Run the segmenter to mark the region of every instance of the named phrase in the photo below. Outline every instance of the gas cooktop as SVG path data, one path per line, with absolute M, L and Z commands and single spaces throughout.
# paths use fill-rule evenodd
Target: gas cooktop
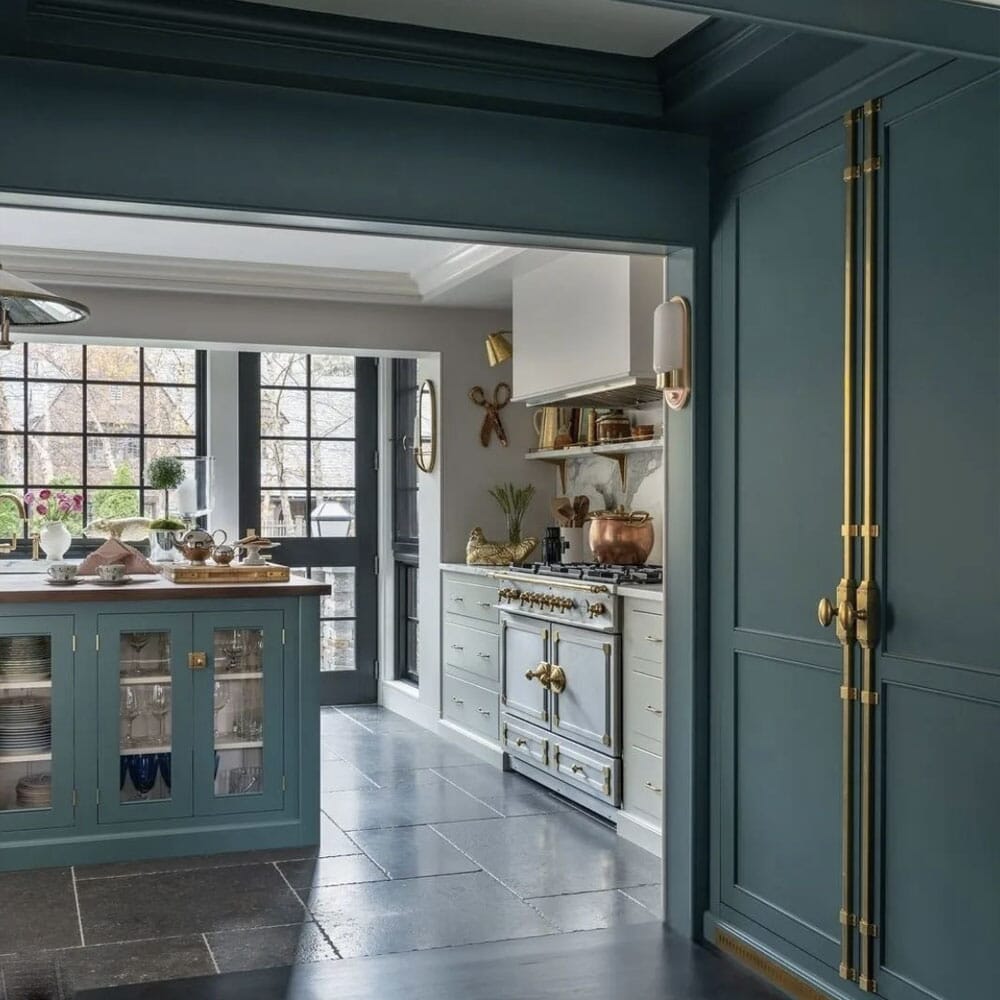
M 662 583 L 662 567 L 657 565 L 628 565 L 585 563 L 531 563 L 524 566 L 511 568 L 518 571 L 530 573 L 539 576 L 619 584 L 652 585 Z

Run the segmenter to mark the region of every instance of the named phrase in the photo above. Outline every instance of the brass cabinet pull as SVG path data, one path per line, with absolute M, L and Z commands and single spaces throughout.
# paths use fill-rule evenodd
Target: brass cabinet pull
M 458 651 L 460 651 L 464 650 L 464 646 L 457 644 L 451 644 L 451 649 Z
M 491 712 L 482 708 L 477 707 L 476 711 L 481 715 L 487 717 L 491 715 Z
M 515 745 L 519 747 L 527 747 L 527 741 L 522 738 L 517 738 L 515 741 Z
M 492 604 L 489 602 L 483 602 L 481 601 L 476 603 L 482 608 L 487 609 L 492 608 Z
M 651 705 L 646 705 L 646 711 L 651 713 L 657 716 L 662 716 L 663 710 Z
M 577 764 L 573 764 L 571 767 L 571 772 L 575 774 L 582 774 L 586 775 L 586 769 L 583 765 Z
M 866 612 L 862 610 L 857 610 L 850 601 L 842 600 L 835 610 L 832 602 L 824 596 L 819 602 L 817 610 L 817 616 L 820 623 L 823 627 L 828 627 L 835 619 L 842 630 L 850 635 L 853 630 L 858 619 L 862 620 L 866 618 Z
M 450 598 L 453 602 L 464 603 L 464 598 L 460 596 L 454 595 Z
M 452 702 L 458 705 L 460 705 L 464 704 L 464 700 L 461 699 L 454 696 L 451 697 Z
M 487 653 L 481 652 L 477 652 L 477 656 L 482 659 L 490 659 L 491 655 Z
M 566 674 L 562 667 L 556 665 L 552 665 L 549 675 L 547 687 L 556 694 L 562 694 L 565 690 L 567 685 Z
M 525 672 L 525 677 L 528 681 L 537 679 L 545 689 L 549 688 L 551 665 L 546 662 L 540 662 L 538 666 L 533 670 L 529 670 Z
M 645 781 L 645 787 L 650 790 L 657 794 L 662 794 L 662 788 L 649 781 Z
M 655 636 L 651 635 L 648 635 L 645 637 L 648 642 L 659 644 L 662 644 L 664 640 L 660 637 Z
M 188 665 L 190 670 L 198 670 L 205 669 L 207 665 L 207 654 L 204 652 L 189 652 L 188 657 Z

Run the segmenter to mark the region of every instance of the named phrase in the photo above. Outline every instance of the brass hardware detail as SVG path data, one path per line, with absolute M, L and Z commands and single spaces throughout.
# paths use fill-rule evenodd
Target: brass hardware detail
M 878 524 L 870 524 L 868 525 L 859 525 L 859 533 L 861 537 L 868 537 L 875 538 L 879 537 L 880 532 Z
M 543 687 L 548 689 L 550 682 L 550 672 L 552 668 L 550 663 L 544 662 L 540 662 L 538 666 L 533 670 L 526 671 L 524 676 L 528 680 L 538 680 Z
M 192 670 L 199 670 L 204 669 L 207 665 L 207 654 L 204 652 L 189 652 L 188 657 L 188 667 Z
M 662 716 L 663 710 L 651 705 L 645 706 L 646 711 L 651 713 L 657 716 Z
M 648 642 L 656 644 L 661 644 L 665 641 L 660 637 L 648 635 L 645 637 Z
M 866 992 L 877 993 L 877 981 L 873 978 L 859 976 L 857 981 L 860 989 Z
M 595 602 L 593 603 L 588 603 L 587 612 L 590 619 L 602 616 L 606 613 L 606 608 L 604 604 L 599 602 Z
M 611 737 L 607 734 L 603 734 L 602 741 L 603 745 L 607 746 L 611 746 Z
M 829 1000 L 829 995 L 791 972 L 737 937 L 720 928 L 715 931 L 715 945 L 722 951 L 732 956 L 749 968 L 761 975 L 796 1000 Z
M 874 706 L 879 705 L 879 697 L 877 692 L 873 691 L 860 691 L 859 699 L 863 705 Z
M 553 713 L 553 723 L 557 728 L 560 724 L 560 718 L 558 713 Z
M 863 174 L 869 174 L 875 172 L 881 169 L 881 157 L 877 156 L 873 156 L 865 159 L 863 163 Z
M 547 710 L 543 710 L 541 714 L 541 719 L 544 723 L 549 721 L 549 714 Z
M 649 781 L 645 781 L 645 787 L 650 790 L 657 794 L 662 794 L 662 787 L 656 785 Z
M 858 164 L 854 164 L 843 169 L 843 181 L 849 183 L 858 180 L 861 176 L 861 169 Z
M 557 665 L 552 665 L 551 669 L 546 687 L 556 694 L 561 694 L 565 691 L 567 684 L 566 675 L 564 669 Z
M 840 688 L 840 696 L 842 700 L 849 701 L 854 701 L 858 699 L 858 692 L 856 687 L 849 687 L 842 685 Z
M 582 765 L 574 763 L 571 767 L 571 772 L 575 774 L 582 774 L 586 775 L 586 768 Z
M 9 492 L 4 492 L 0 494 L 0 500 L 9 500 L 14 504 L 18 511 L 21 523 L 26 521 L 28 517 L 24 502 L 20 497 L 13 493 Z M 0 544 L 0 554 L 9 554 L 17 550 L 17 536 L 12 533 L 9 543 Z M 33 554 L 33 560 L 37 559 L 37 555 Z M 35 552 L 35 547 L 33 544 L 33 553 Z
M 839 915 L 839 921 L 841 925 L 853 927 L 857 925 L 857 919 L 856 915 L 841 909 Z
M 609 588 L 602 584 L 588 584 L 560 579 L 557 584 L 560 589 L 574 589 L 593 594 L 610 594 Z M 494 580 L 504 580 L 516 583 L 533 583 L 537 585 L 538 577 L 509 575 L 496 573 L 491 575 Z
M 527 741 L 522 738 L 515 738 L 515 745 L 519 747 L 527 747 Z
M 842 979 L 854 981 L 856 978 L 856 970 L 841 963 L 839 967 L 839 974 Z
M 879 929 L 877 925 L 861 920 L 858 925 L 860 935 L 861 934 L 873 938 L 878 936 Z
M 95 651 L 100 651 L 100 635 L 96 633 L 95 638 Z
M 841 533 L 842 537 L 858 537 L 861 532 L 861 526 L 857 524 L 845 524 L 841 526 Z
M 603 793 L 607 796 L 611 796 L 611 769 L 605 766 L 604 770 Z
M 864 117 L 869 118 L 881 109 L 881 98 L 873 98 L 865 102 L 862 109 Z

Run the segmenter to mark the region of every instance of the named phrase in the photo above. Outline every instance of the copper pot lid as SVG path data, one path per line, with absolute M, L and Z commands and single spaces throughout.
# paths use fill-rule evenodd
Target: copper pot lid
M 624 507 L 620 506 L 617 509 L 591 512 L 588 517 L 594 520 L 610 520 L 619 521 L 631 524 L 642 524 L 651 519 L 651 513 L 644 511 L 626 511 Z

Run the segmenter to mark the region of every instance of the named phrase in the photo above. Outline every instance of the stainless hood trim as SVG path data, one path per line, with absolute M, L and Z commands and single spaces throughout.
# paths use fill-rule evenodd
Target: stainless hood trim
M 655 376 L 622 375 L 596 383 L 580 384 L 553 391 L 526 397 L 515 396 L 515 400 L 528 406 L 577 404 L 629 409 L 645 407 L 662 402 L 663 397 L 662 390 L 658 389 Z

